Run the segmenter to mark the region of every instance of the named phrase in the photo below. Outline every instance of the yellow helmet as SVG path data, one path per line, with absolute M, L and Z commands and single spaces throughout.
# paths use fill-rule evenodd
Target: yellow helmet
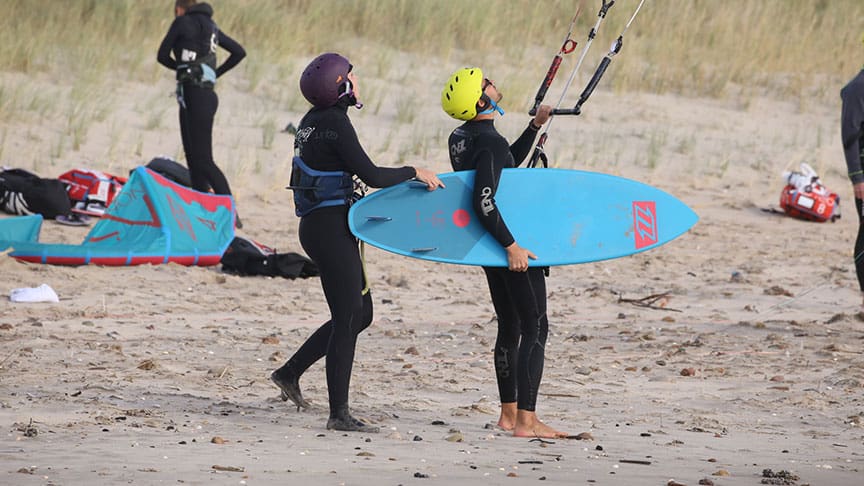
M 453 74 L 446 83 L 441 96 L 441 104 L 443 109 L 447 114 L 456 119 L 466 121 L 473 119 L 477 114 L 476 104 L 480 100 L 483 93 L 482 86 L 484 77 L 481 68 L 461 68 Z

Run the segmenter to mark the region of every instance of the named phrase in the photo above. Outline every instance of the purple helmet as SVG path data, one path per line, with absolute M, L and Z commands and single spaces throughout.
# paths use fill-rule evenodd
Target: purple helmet
M 340 96 L 348 74 L 351 70 L 352 66 L 346 58 L 336 53 L 325 53 L 317 57 L 306 67 L 301 76 L 300 83 L 300 89 L 305 98 L 316 107 L 327 107 L 335 105 Z

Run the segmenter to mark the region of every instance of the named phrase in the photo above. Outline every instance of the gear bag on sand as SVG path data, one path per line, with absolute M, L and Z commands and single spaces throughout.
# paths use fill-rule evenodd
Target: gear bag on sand
M 79 168 L 75 168 L 62 174 L 57 178 L 66 184 L 69 198 L 74 204 L 72 211 L 77 213 L 100 217 L 104 214 L 108 207 L 127 181 L 127 178 L 116 176 L 100 171 Z
M 840 218 L 839 196 L 822 185 L 816 172 L 807 163 L 802 163 L 799 171 L 784 172 L 782 176 L 787 185 L 782 189 L 780 197 L 780 206 L 787 215 L 801 219 L 818 222 L 833 221 Z
M 40 214 L 47 219 L 53 219 L 59 216 L 65 216 L 70 214 L 72 204 L 66 192 L 66 187 L 63 182 L 57 179 L 45 179 L 23 169 L 8 169 L 0 168 L 0 210 L 13 215 L 21 215 Z
M 259 275 L 294 279 L 298 277 L 303 278 L 318 276 L 319 272 L 316 264 L 305 256 L 295 253 L 278 253 L 273 249 L 247 238 L 235 236 L 228 248 L 223 255 L 221 261 L 223 271 L 243 276 Z

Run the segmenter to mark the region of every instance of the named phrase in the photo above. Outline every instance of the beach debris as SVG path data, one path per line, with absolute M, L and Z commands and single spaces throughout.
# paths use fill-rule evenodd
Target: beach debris
M 151 359 L 146 359 L 137 365 L 137 368 L 143 370 L 152 370 L 156 368 L 156 363 Z
M 265 344 L 277 345 L 281 342 L 280 341 L 277 336 L 271 334 L 262 338 L 262 343 Z
M 673 479 L 671 479 L 667 482 L 667 486 L 687 486 L 683 483 L 681 483 Z
M 735 283 L 739 283 L 744 281 L 744 277 L 742 273 L 740 271 L 734 270 L 736 271 L 732 271 L 730 278 L 730 282 Z
M 720 469 L 715 472 L 711 474 L 714 476 L 725 477 L 730 476 L 730 474 L 727 470 L 723 469 Z
M 585 334 L 580 334 L 574 333 L 565 338 L 564 341 L 585 342 L 586 342 L 591 339 L 591 337 Z
M 517 473 L 513 472 L 509 472 L 507 475 L 507 477 L 519 477 Z
M 423 438 L 421 436 L 417 435 L 415 435 L 412 440 L 416 442 L 423 441 Z
M 385 281 L 388 285 L 399 288 L 409 288 L 409 279 L 405 275 L 397 274 L 391 274 L 386 277 Z
M 645 465 L 651 465 L 651 461 L 646 460 L 630 459 L 620 459 L 619 462 L 622 463 L 630 464 Z
M 39 287 L 27 288 L 18 288 L 11 290 L 9 295 L 10 301 L 18 303 L 33 303 L 46 302 L 55 303 L 59 302 L 59 298 L 55 291 L 49 286 L 43 283 Z
M 224 444 L 228 442 L 227 440 L 219 436 L 213 436 L 210 442 L 214 444 L 218 444 L 220 445 Z
M 671 297 L 670 292 L 662 292 L 664 293 L 652 294 L 642 298 L 634 299 L 624 298 L 622 294 L 618 294 L 618 303 L 629 303 L 635 306 L 653 309 L 656 310 L 662 310 L 674 312 L 683 312 L 677 309 L 666 307 Z
M 23 433 L 24 437 L 34 438 L 38 436 L 38 429 L 33 424 L 33 419 L 31 418 L 28 424 L 24 425 L 25 424 L 17 424 L 18 426 L 16 430 Z
M 571 435 L 566 437 L 567 439 L 580 440 L 592 441 L 595 440 L 593 436 L 590 432 L 583 432 L 575 435 Z
M 375 454 L 371 452 L 366 451 L 362 451 L 358 453 L 357 452 L 356 456 L 361 457 L 375 457 Z
M 800 478 L 796 475 L 784 470 L 782 470 L 775 472 L 770 469 L 764 469 L 762 472 L 762 477 L 761 484 L 788 486 L 794 486 Z
M 30 468 L 24 467 L 17 469 L 17 473 L 26 474 L 34 474 L 34 470 Z
M 232 472 L 245 472 L 245 467 L 231 466 L 214 465 L 213 464 L 212 469 L 217 471 Z
M 763 291 L 765 295 L 778 296 L 780 295 L 790 297 L 794 297 L 794 294 L 787 290 L 779 286 L 776 285 L 771 287 L 767 288 Z
M 415 472 L 414 477 L 415 478 L 429 478 L 429 475 L 427 474 L 422 473 L 418 472 Z
M 699 480 L 698 484 L 702 486 L 714 486 L 715 483 L 710 479 L 706 478 L 703 478 Z
M 445 426 L 447 425 L 444 421 L 440 420 L 435 420 L 430 424 L 433 425 Z
M 404 354 L 412 355 L 416 355 L 415 356 L 420 354 L 416 347 L 414 346 L 409 346 L 404 352 Z
M 11 324 L 7 323 L 4 323 L 0 324 L 0 330 L 12 330 L 13 328 L 13 326 Z
M 457 431 L 451 430 L 450 434 L 444 439 L 450 442 L 463 442 L 464 440 L 464 435 L 459 431 Z
M 683 376 L 694 376 L 696 375 L 696 371 L 694 368 L 690 367 L 689 368 L 685 368 L 680 371 L 680 375 Z

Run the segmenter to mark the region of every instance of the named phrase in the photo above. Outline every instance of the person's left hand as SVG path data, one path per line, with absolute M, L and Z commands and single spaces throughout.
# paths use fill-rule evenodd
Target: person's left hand
M 552 107 L 548 105 L 542 104 L 538 107 L 535 117 L 532 122 L 537 126 L 541 126 L 547 122 L 551 116 L 552 111 Z

